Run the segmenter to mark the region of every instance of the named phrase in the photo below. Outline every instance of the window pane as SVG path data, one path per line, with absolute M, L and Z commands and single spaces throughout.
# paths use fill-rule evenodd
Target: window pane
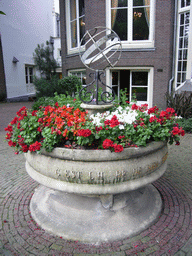
M 76 19 L 76 0 L 70 0 L 70 16 L 71 14 L 70 19 L 71 21 L 75 19 Z
M 188 37 L 184 37 L 184 48 L 188 48 Z
M 187 61 L 183 61 L 183 64 L 182 71 L 186 71 L 187 69 Z
M 183 25 L 184 23 L 184 14 L 181 14 L 180 17 L 180 25 Z
M 112 87 L 114 91 L 116 96 L 120 96 L 118 94 L 118 86 L 114 86 Z M 114 94 L 113 95 L 114 97 Z
M 178 57 L 179 60 L 182 60 L 182 50 L 179 50 Z
M 177 76 L 177 82 L 180 83 L 181 79 L 181 73 L 178 73 Z
M 133 6 L 149 6 L 150 4 L 150 0 L 133 0 Z
M 187 49 L 185 50 L 183 50 L 183 59 L 186 60 L 187 60 L 187 51 L 188 53 Z
M 85 16 L 83 16 L 83 17 L 79 19 L 79 25 L 80 37 L 80 41 L 82 38 L 85 33 Z M 86 42 L 82 42 L 82 46 L 84 43 Z
M 181 71 L 182 62 L 180 60 L 178 63 L 178 71 Z
M 127 19 L 127 9 L 112 9 L 111 12 L 111 28 L 117 33 L 121 40 L 127 40 L 127 26 L 128 28 Z
M 28 76 L 26 76 L 26 84 L 28 84 Z
M 134 94 L 135 96 L 136 94 L 136 100 L 139 101 L 147 101 L 147 88 L 139 87 L 132 87 L 132 98 Z
M 182 25 L 180 28 L 180 37 L 183 36 L 184 27 Z
M 148 72 L 132 72 L 132 85 L 147 86 L 148 84 Z
M 29 68 L 25 67 L 25 74 L 28 75 L 28 69 Z
M 30 76 L 30 83 L 33 83 L 33 76 Z
M 127 7 L 127 0 L 111 0 L 111 8 L 123 7 Z
M 182 83 L 185 82 L 186 78 L 186 73 L 182 73 Z
M 84 0 L 79 0 L 79 16 L 85 15 L 84 2 Z
M 190 5 L 190 0 L 181 0 L 181 8 L 185 7 Z
M 33 75 L 33 68 L 31 67 L 29 67 L 29 75 Z
M 183 47 L 183 38 L 180 38 L 179 41 L 179 48 L 182 49 Z
M 72 43 L 71 47 L 77 47 L 77 25 L 76 21 L 72 22 L 71 23 L 71 45 Z
M 133 40 L 148 40 L 149 38 L 149 33 L 150 15 L 150 8 L 146 7 L 148 8 L 133 8 Z
M 118 85 L 118 72 L 112 72 L 112 85 Z

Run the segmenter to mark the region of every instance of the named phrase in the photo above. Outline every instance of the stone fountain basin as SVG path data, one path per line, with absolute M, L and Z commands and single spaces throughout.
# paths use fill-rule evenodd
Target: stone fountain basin
M 26 170 L 31 177 L 41 184 L 36 190 L 32 198 L 30 206 L 32 216 L 40 226 L 49 232 L 67 239 L 78 240 L 88 243 L 100 243 L 106 241 L 112 241 L 134 235 L 145 229 L 155 222 L 161 212 L 162 206 L 162 201 L 159 193 L 151 183 L 161 177 L 166 170 L 168 151 L 166 142 L 151 142 L 145 147 L 131 148 L 127 148 L 121 153 L 113 153 L 108 150 L 80 150 L 74 149 L 56 148 L 50 153 L 45 151 L 40 154 L 29 152 L 25 154 L 26 162 Z
M 81 150 L 60 148 L 56 148 L 50 153 L 45 151 L 40 154 L 27 152 L 25 155 L 26 161 L 26 170 L 30 176 L 41 184 L 54 189 L 70 193 L 85 194 L 89 195 L 114 194 L 121 193 L 133 190 L 151 183 L 161 177 L 166 169 L 166 161 L 168 153 L 167 144 L 163 142 L 151 142 L 145 147 L 126 148 L 122 153 L 113 153 L 108 150 Z

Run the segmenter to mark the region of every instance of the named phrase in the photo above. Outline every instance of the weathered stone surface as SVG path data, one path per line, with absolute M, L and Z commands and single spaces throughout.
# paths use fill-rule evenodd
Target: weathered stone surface
M 114 195 L 114 207 L 108 208 L 104 208 L 99 197 L 92 197 L 82 196 L 75 194 L 64 193 L 60 191 L 41 186 L 37 189 L 32 198 L 30 207 L 32 216 L 41 227 L 47 231 L 58 236 L 68 239 L 76 240 L 87 243 L 98 243 L 110 241 L 115 241 L 135 234 L 145 229 L 155 221 L 161 212 L 162 205 L 161 198 L 157 190 L 151 185 L 149 185 L 144 188 L 141 188 L 136 191 L 134 191 L 118 195 Z
M 66 192 L 84 194 L 95 194 L 99 195 L 104 194 L 115 194 L 124 192 L 134 190 L 153 182 L 163 175 L 166 169 L 167 162 L 166 161 L 168 153 L 166 143 L 160 142 L 152 142 L 147 147 L 135 148 L 128 148 L 120 153 L 113 153 L 108 150 L 76 150 L 61 148 L 57 148 L 51 153 L 44 152 L 40 155 L 35 153 L 30 153 L 25 154 L 26 160 L 26 170 L 31 177 L 43 185 Z

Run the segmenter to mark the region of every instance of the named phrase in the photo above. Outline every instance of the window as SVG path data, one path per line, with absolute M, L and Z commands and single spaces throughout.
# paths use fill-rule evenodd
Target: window
M 86 83 L 86 71 L 84 70 L 71 70 L 67 73 L 70 75 L 74 75 L 81 79 L 82 86 L 83 84 L 85 87 Z
M 186 81 L 187 77 L 187 70 L 188 58 L 189 52 L 188 54 L 189 48 L 189 35 L 190 15 L 190 0 L 181 0 L 179 5 L 178 24 L 178 28 L 177 47 L 177 55 L 176 64 L 177 62 L 176 71 L 176 87 L 180 86 L 182 83 Z
M 85 15 L 84 0 L 67 0 L 66 3 L 66 9 L 67 29 L 67 33 L 68 39 L 67 37 L 68 45 L 68 51 L 71 52 L 77 51 L 79 47 L 80 43 L 81 40 L 85 32 Z
M 185 7 L 190 6 L 190 0 L 181 0 L 181 8 Z
M 148 87 L 148 72 L 144 71 L 133 71 L 131 72 L 130 81 L 130 99 L 132 102 L 133 97 L 136 97 L 137 101 L 146 102 L 148 101 L 147 93 Z
M 118 97 L 119 99 L 119 94 L 121 89 L 127 89 L 127 100 L 132 103 L 135 98 L 136 98 L 138 104 L 142 104 L 146 103 L 150 106 L 152 106 L 152 91 L 153 85 L 152 87 L 153 81 L 153 68 L 148 69 L 142 68 L 138 69 L 134 68 L 130 69 L 126 69 L 112 70 L 111 73 L 111 85 L 113 89 Z
M 107 0 L 107 21 L 106 19 L 107 26 L 114 30 L 119 36 L 122 41 L 124 47 L 134 47 L 134 45 L 137 47 L 153 47 L 153 30 L 154 24 L 153 26 L 154 12 L 154 0 Z
M 60 16 L 57 12 L 56 14 L 56 36 L 59 37 L 60 37 Z
M 28 93 L 35 93 L 35 88 L 33 84 L 33 77 L 35 74 L 35 70 L 34 66 L 30 65 L 25 65 L 25 77 L 26 89 Z
M 34 71 L 34 67 L 32 66 L 25 66 L 25 78 L 26 84 L 33 84 L 33 79 Z

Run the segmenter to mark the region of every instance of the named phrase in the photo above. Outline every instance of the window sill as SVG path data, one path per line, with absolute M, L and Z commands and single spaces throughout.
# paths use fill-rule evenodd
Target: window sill
M 128 51 L 129 52 L 147 52 L 154 51 L 157 49 L 154 47 L 152 48 L 122 48 L 123 53 L 124 52 Z

